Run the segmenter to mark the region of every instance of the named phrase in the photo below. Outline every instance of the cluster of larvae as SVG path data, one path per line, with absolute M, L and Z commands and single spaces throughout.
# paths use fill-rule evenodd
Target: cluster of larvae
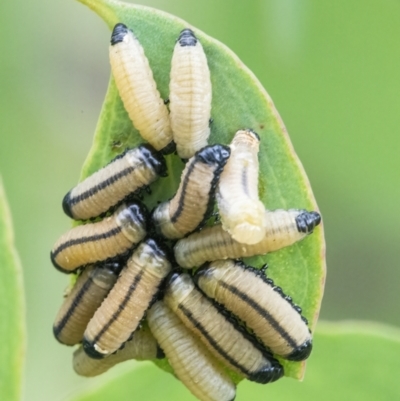
M 257 383 L 270 383 L 284 376 L 283 368 L 274 356 L 300 362 L 308 357 L 312 346 L 311 334 L 299 307 L 260 270 L 245 265 L 240 258 L 272 252 L 307 237 L 320 222 L 320 214 L 303 210 L 266 210 L 258 195 L 258 153 L 260 137 L 250 129 L 239 129 L 229 145 L 208 145 L 211 98 L 210 74 L 202 46 L 190 29 L 181 31 L 172 57 L 169 112 L 158 91 L 142 47 L 132 32 L 124 24 L 117 24 L 112 33 L 110 55 L 113 75 L 125 107 L 134 125 L 147 143 L 126 151 L 80 183 L 63 198 L 63 209 L 67 215 L 84 223 L 71 229 L 59 238 L 51 252 L 52 263 L 61 272 L 79 274 L 57 316 L 53 328 L 56 339 L 66 345 L 79 345 L 73 356 L 73 366 L 77 374 L 90 377 L 101 374 L 120 362 L 131 359 L 142 360 L 167 358 L 176 376 L 200 400 L 230 401 L 234 399 L 236 391 L 231 371 Z M 176 150 L 179 157 L 186 160 L 178 190 L 172 198 L 148 211 L 140 199 L 144 189 L 168 173 L 164 156 Z M 210 219 L 216 200 L 219 220 Z

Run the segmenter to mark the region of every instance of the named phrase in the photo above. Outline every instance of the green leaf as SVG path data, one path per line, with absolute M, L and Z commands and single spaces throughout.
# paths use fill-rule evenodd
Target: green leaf
M 260 196 L 268 209 L 293 208 L 318 209 L 308 179 L 290 141 L 285 127 L 269 96 L 251 71 L 223 44 L 192 27 L 202 44 L 206 53 L 211 73 L 213 89 L 212 116 L 213 121 L 210 142 L 228 144 L 237 130 L 246 127 L 252 128 L 261 136 L 260 159 Z M 78 0 L 91 8 L 103 18 L 110 29 L 118 22 L 122 22 L 132 29 L 142 44 L 151 66 L 162 98 L 168 98 L 170 64 L 174 45 L 179 32 L 190 24 L 166 13 L 146 7 L 109 0 Z M 267 261 L 270 265 L 269 274 L 303 309 L 303 313 L 310 323 L 310 329 L 314 329 L 320 308 L 325 278 L 325 246 L 322 225 L 313 234 L 298 244 L 266 256 L 253 258 L 248 262 L 259 267 Z M 96 131 L 93 145 L 82 171 L 82 179 L 100 168 L 126 148 L 138 145 L 142 140 L 129 119 L 114 84 L 111 79 Z M 158 181 L 152 186 L 153 194 L 144 201 L 151 207 L 155 205 L 157 200 L 167 200 L 176 191 L 183 165 L 177 156 L 172 155 L 167 158 L 169 177 Z M 284 362 L 286 375 L 297 378 L 303 377 L 305 364 Z
M 286 400 L 307 401 L 314 400 L 335 401 L 340 400 L 387 401 L 397 400 L 400 393 L 400 382 L 395 374 L 398 370 L 400 350 L 400 331 L 391 327 L 351 322 L 353 323 L 326 323 L 319 325 L 315 337 L 315 344 L 318 350 L 310 357 L 306 379 L 303 383 L 291 380 L 283 379 L 275 383 L 264 386 L 246 381 L 238 389 L 237 400 L 263 401 L 267 400 L 282 401 Z M 115 378 L 107 376 L 101 386 L 73 398 L 68 401 L 108 401 L 114 399 L 125 401 L 134 399 L 150 401 L 190 401 L 195 399 L 179 382 L 148 364 L 127 371 Z
M 0 340 L 0 400 L 15 401 L 20 400 L 21 396 L 21 382 L 24 358 L 25 354 L 25 310 L 22 271 L 19 258 L 15 249 L 11 217 L 5 195 L 1 178 L 0 179 Z

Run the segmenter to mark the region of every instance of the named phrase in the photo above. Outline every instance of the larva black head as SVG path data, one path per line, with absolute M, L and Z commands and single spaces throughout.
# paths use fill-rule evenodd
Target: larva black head
M 292 353 L 285 357 L 285 359 L 287 359 L 291 361 L 302 361 L 308 358 L 312 350 L 312 340 L 311 341 L 311 338 L 295 349 Z
M 123 264 L 118 261 L 109 261 L 111 262 L 107 262 L 96 265 L 96 267 L 107 269 L 113 273 L 113 274 L 117 275 L 121 272 L 123 265 Z
M 182 30 L 178 39 L 179 44 L 183 47 L 186 46 L 195 46 L 197 43 L 197 39 L 192 30 L 187 28 Z
M 270 363 L 265 365 L 259 371 L 255 372 L 248 377 L 249 380 L 252 381 L 263 384 L 274 382 L 281 378 L 284 374 L 284 369 L 280 363 L 275 359 L 271 357 Z
M 311 233 L 315 227 L 319 225 L 321 221 L 321 215 L 317 212 L 314 211 L 310 212 L 304 211 L 295 218 L 296 222 L 297 228 L 299 232 L 307 233 Z
M 196 153 L 194 157 L 199 160 L 206 164 L 217 164 L 221 166 L 224 166 L 229 158 L 231 152 L 229 147 L 224 145 L 216 144 L 217 145 L 212 145 L 204 147 Z
M 124 212 L 125 216 L 128 212 L 132 222 L 136 223 L 141 226 L 144 226 L 146 230 L 148 223 L 149 217 L 149 213 L 145 205 L 138 201 L 133 202 L 135 203 L 130 203 L 126 205 L 127 207 Z
M 169 261 L 171 261 L 172 255 L 171 251 L 162 240 L 158 239 L 157 239 L 153 238 L 148 238 L 144 241 L 142 242 L 144 243 L 153 249 L 155 255 L 159 257 L 167 259 Z
M 158 175 L 162 176 L 166 176 L 167 174 L 167 168 L 165 160 L 161 153 L 156 151 L 151 145 L 145 144 L 143 144 L 139 146 L 140 150 L 147 163 L 151 166 Z
M 129 31 L 126 25 L 122 24 L 123 23 L 120 23 L 116 24 L 112 32 L 111 41 L 111 45 L 114 45 L 123 41 L 124 38 Z
M 101 353 L 96 350 L 94 344 L 90 341 L 84 337 L 83 342 L 82 340 L 82 345 L 85 352 L 90 358 L 97 359 L 102 359 L 108 355 Z
M 71 207 L 70 192 L 72 191 L 69 191 L 64 197 L 62 203 L 62 207 L 64 212 L 68 217 L 73 218 L 74 218 L 72 212 Z

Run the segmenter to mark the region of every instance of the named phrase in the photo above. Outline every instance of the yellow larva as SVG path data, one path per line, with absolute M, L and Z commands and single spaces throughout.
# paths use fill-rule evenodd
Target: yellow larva
M 318 212 L 308 212 L 304 210 L 283 210 L 267 211 L 265 215 L 267 229 L 263 239 L 258 243 L 250 245 L 240 243 L 234 240 L 227 231 L 223 229 L 221 224 L 205 227 L 202 231 L 194 233 L 187 237 L 178 241 L 174 248 L 175 257 L 177 262 L 181 267 L 188 268 L 199 266 L 208 261 L 231 258 L 239 258 L 265 254 L 269 252 L 275 251 L 292 244 L 302 239 L 313 231 L 314 227 L 320 223 L 321 218 Z
M 128 196 L 149 185 L 159 177 L 166 175 L 166 167 L 164 158 L 149 145 L 141 145 L 138 147 L 127 151 L 114 159 L 107 165 L 87 178 L 67 193 L 63 200 L 62 204 L 64 212 L 70 217 L 77 220 L 84 220 L 99 216 L 124 199 Z
M 168 152 L 173 150 L 170 145 L 173 140 L 168 111 L 157 89 L 153 74 L 141 45 L 131 30 L 128 29 L 124 24 L 118 23 L 113 30 L 111 40 L 111 45 L 109 51 L 112 73 L 121 98 L 132 122 L 143 138 L 147 141 L 157 150 Z
M 163 358 L 165 356 L 148 328 L 142 328 L 135 332 L 132 339 L 126 342 L 124 347 L 120 350 L 104 359 L 96 359 L 90 358 L 84 351 L 82 346 L 73 353 L 73 367 L 75 372 L 79 375 L 87 377 L 93 377 L 101 374 L 107 371 L 114 366 L 122 362 L 130 360 L 147 360 Z
M 212 262 L 197 272 L 196 281 L 200 288 L 206 295 L 215 300 L 245 322 L 247 326 L 253 330 L 255 335 L 274 353 L 290 360 L 297 361 L 306 359 L 310 354 L 312 347 L 312 338 L 307 324 L 291 302 L 282 294 L 282 290 L 269 283 L 253 270 L 245 267 L 242 263 L 229 260 Z
M 279 362 L 273 358 L 271 354 L 264 353 L 251 341 L 224 315 L 198 290 L 196 289 L 192 280 L 188 274 L 181 274 L 175 273 L 170 279 L 165 293 L 164 302 L 181 320 L 192 333 L 202 341 L 209 351 L 223 363 L 250 380 L 261 383 L 268 383 L 278 380 L 283 374 L 283 369 Z
M 206 219 L 212 209 L 216 184 L 229 156 L 230 152 L 228 147 L 221 145 L 214 145 L 205 147 L 195 154 L 187 163 L 182 173 L 180 185 L 176 194 L 170 201 L 160 204 L 155 210 L 153 214 L 153 221 L 156 228 L 161 234 L 170 239 L 182 238 L 189 233 L 197 229 L 200 224 Z
M 258 155 L 260 138 L 256 133 L 250 130 L 240 130 L 235 135 L 230 145 L 231 155 L 221 175 L 217 189 L 216 196 L 218 204 L 218 208 L 223 228 L 231 234 L 232 238 L 241 243 L 250 244 L 254 244 L 262 240 L 266 231 L 265 212 L 265 208 L 258 195 L 258 174 L 259 170 Z
M 187 159 L 194 155 L 195 152 L 207 145 L 210 132 L 209 124 L 211 109 L 211 102 L 212 92 L 210 74 L 205 54 L 201 44 L 190 29 L 184 29 L 180 34 L 175 46 L 171 64 L 170 87 L 170 117 L 174 140 L 176 144 L 178 155 L 182 158 Z
M 108 259 L 123 255 L 143 239 L 146 234 L 146 212 L 143 206 L 137 203 L 123 204 L 115 211 L 113 215 L 99 222 L 87 224 L 72 228 L 68 232 L 61 236 L 54 246 L 51 255 L 51 259 L 55 267 L 61 271 L 68 273 L 73 271 L 82 266 L 92 263 L 104 261 Z
M 162 301 L 158 301 L 151 308 L 148 313 L 148 321 L 150 329 L 166 356 L 177 377 L 191 392 L 195 396 L 202 401 L 230 401 L 234 400 L 236 391 L 235 385 L 219 364 L 199 341 L 193 337 L 189 331 L 178 318 Z
M 165 252 L 155 240 L 149 239 L 142 242 L 128 260 L 116 283 L 89 323 L 84 335 L 83 345 L 86 353 L 93 358 L 99 359 L 108 356 L 120 348 L 129 338 L 139 325 L 162 282 L 171 269 L 171 265 Z
M 109 263 L 104 265 L 94 266 L 88 266 L 78 278 L 73 288 L 66 298 L 57 315 L 53 328 L 54 335 L 59 342 L 68 345 L 74 345 L 82 341 L 84 332 L 88 323 L 116 281 L 120 270 L 120 265 L 117 263 Z

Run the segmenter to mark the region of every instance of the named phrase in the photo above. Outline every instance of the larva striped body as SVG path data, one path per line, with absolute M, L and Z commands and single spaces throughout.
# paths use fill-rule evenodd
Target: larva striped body
M 293 209 L 291 210 L 283 210 L 267 211 L 265 215 L 266 216 L 267 228 L 264 238 L 258 243 L 251 245 L 239 243 L 232 238 L 228 232 L 223 229 L 221 224 L 205 227 L 202 231 L 194 233 L 187 237 L 178 241 L 174 248 L 175 257 L 177 262 L 181 267 L 188 268 L 199 266 L 208 261 L 232 258 L 239 258 L 265 254 L 269 252 L 275 251 L 292 244 L 302 239 L 313 231 L 314 227 L 318 225 L 321 219 L 319 213 Z
M 120 256 L 124 254 L 140 242 L 146 234 L 146 212 L 145 207 L 137 203 L 133 203 L 128 205 L 122 204 L 111 216 L 106 218 L 99 222 L 78 226 L 71 229 L 63 235 L 60 238 L 55 244 L 51 253 L 51 259 L 55 267 L 63 272 L 70 273 L 78 268 L 88 264 L 103 261 Z
M 265 235 L 266 229 L 265 212 L 265 208 L 258 195 L 258 173 L 259 169 L 258 156 L 260 138 L 256 133 L 250 130 L 240 130 L 235 135 L 230 145 L 231 155 L 221 175 L 217 189 L 216 196 L 218 204 L 218 208 L 223 228 L 229 232 L 233 239 L 241 243 L 250 244 L 254 244 L 261 241 Z
M 61 343 L 68 345 L 74 345 L 82 341 L 84 332 L 88 323 L 116 281 L 120 270 L 120 266 L 117 262 L 96 266 L 88 266 L 78 278 L 73 288 L 66 298 L 57 315 L 53 328 L 53 332 L 56 339 Z
M 164 158 L 149 145 L 140 145 L 139 147 L 129 150 L 113 159 L 110 163 L 87 178 L 67 193 L 63 200 L 62 204 L 64 212 L 70 217 L 76 220 L 84 220 L 96 217 L 106 212 L 112 207 L 118 204 L 128 196 L 149 185 L 159 177 L 166 175 L 166 167 Z
M 211 109 L 211 102 L 212 92 L 210 74 L 205 54 L 201 44 L 190 29 L 182 30 L 175 46 L 171 64 L 170 85 L 170 117 L 174 140 L 176 144 L 178 154 L 182 159 L 187 159 L 193 156 L 195 152 L 207 145 L 210 132 L 209 124 Z
M 83 344 L 86 353 L 91 357 L 99 359 L 107 356 L 119 349 L 129 338 L 139 325 L 162 282 L 171 269 L 171 265 L 165 252 L 155 240 L 149 239 L 142 242 L 128 260 L 116 283 L 89 323 L 85 332 Z
M 141 45 L 131 30 L 130 30 L 123 24 L 119 23 L 114 28 L 112 34 L 109 52 L 112 73 L 121 98 L 124 104 L 126 110 L 135 127 L 144 139 L 150 143 L 156 150 L 160 150 L 166 152 L 173 151 L 170 145 L 173 140 L 168 111 L 157 89 L 153 74 Z
M 158 231 L 166 237 L 172 239 L 181 238 L 198 228 L 200 224 L 204 221 L 211 211 L 213 204 L 215 189 L 217 183 L 220 175 L 229 157 L 230 151 L 228 147 L 221 145 L 214 145 L 205 147 L 195 154 L 187 163 L 182 173 L 180 185 L 176 194 L 170 201 L 160 204 L 155 210 L 153 214 L 153 221 Z
M 114 366 L 122 362 L 134 359 L 135 360 L 147 360 L 163 358 L 165 356 L 148 328 L 142 328 L 135 332 L 132 339 L 126 342 L 124 347 L 106 358 L 100 359 L 95 359 L 91 358 L 87 355 L 82 346 L 73 353 L 73 367 L 75 372 L 79 375 L 87 377 L 93 377 L 101 374 L 107 371 Z
M 196 282 L 205 294 L 219 303 L 245 322 L 247 326 L 253 330 L 255 335 L 274 353 L 290 360 L 297 361 L 306 359 L 310 354 L 312 347 L 312 341 L 311 334 L 307 325 L 300 314 L 290 302 L 286 299 L 281 290 L 264 280 L 253 270 L 244 268 L 243 264 L 230 260 L 212 262 L 197 272 Z
M 150 329 L 166 356 L 178 379 L 201 401 L 230 401 L 234 400 L 236 391 L 235 385 L 228 376 L 199 341 L 193 337 L 189 331 L 178 318 L 162 301 L 158 301 L 151 308 L 148 313 L 148 321 Z
M 170 279 L 165 293 L 164 302 L 180 319 L 195 337 L 199 338 L 211 353 L 223 363 L 250 380 L 261 383 L 268 383 L 278 380 L 283 374 L 283 368 L 270 354 L 264 353 L 252 342 L 224 315 L 196 288 L 192 280 L 188 274 L 175 274 Z

